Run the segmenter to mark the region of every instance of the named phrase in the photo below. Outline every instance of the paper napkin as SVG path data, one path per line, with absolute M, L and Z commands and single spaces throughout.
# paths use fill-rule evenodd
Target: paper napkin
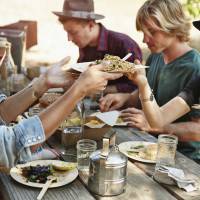
M 176 183 L 178 187 L 183 189 L 187 192 L 191 192 L 195 190 L 197 190 L 197 188 L 195 180 L 189 179 L 186 178 L 183 170 L 181 169 L 171 167 L 163 166 L 162 166 L 160 170 L 159 168 L 159 171 L 165 173 L 168 177 L 172 178 L 175 183 Z
M 90 116 L 94 116 L 96 117 L 105 123 L 111 126 L 114 126 L 115 125 L 120 114 L 120 112 L 118 111 L 110 111 L 108 112 L 102 112 L 104 113 L 100 112 L 94 113 Z

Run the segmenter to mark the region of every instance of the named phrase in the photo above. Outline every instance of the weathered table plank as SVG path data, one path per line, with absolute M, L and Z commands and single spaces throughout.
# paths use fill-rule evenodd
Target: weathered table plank
M 185 174 L 190 178 L 194 178 L 197 182 L 199 187 L 200 187 L 200 165 L 180 153 L 176 152 L 176 167 L 184 170 Z M 116 128 L 117 134 L 117 139 L 118 137 L 117 143 L 119 143 L 127 141 L 134 141 L 143 140 L 147 141 L 156 142 L 157 140 L 156 138 L 149 134 L 144 132 L 129 128 L 118 128 L 117 130 Z M 182 190 L 175 186 L 171 186 L 163 184 L 161 185 L 166 188 L 169 192 L 181 200 L 200 200 L 200 188 L 196 191 L 188 193 Z M 145 172 L 148 176 L 152 177 L 154 170 L 155 165 L 153 164 L 146 164 L 132 160 L 131 160 L 135 165 Z
M 35 200 L 37 197 L 41 189 L 39 188 L 35 188 L 26 186 L 16 182 L 11 177 L 6 174 L 2 173 L 0 173 L 0 185 L 2 196 L 1 200 Z M 64 200 L 62 199 L 71 200 L 94 200 L 94 198 L 87 190 L 83 185 L 77 178 L 76 180 L 69 184 L 61 187 L 48 189 L 47 193 L 44 195 L 43 199 L 46 200 Z
M 128 163 L 127 170 L 127 180 L 126 191 L 120 195 L 116 196 L 108 197 L 103 197 L 97 196 L 95 197 L 99 200 L 122 200 L 120 199 L 127 200 L 133 199 L 136 200 L 176 200 L 176 198 L 174 197 L 161 186 L 149 177 L 141 170 L 129 161 Z M 80 176 L 84 183 L 85 184 L 87 185 L 88 175 L 87 173 L 82 173 L 84 174 L 80 174 Z
M 127 181 L 126 192 L 118 196 L 108 197 L 102 197 L 96 196 L 97 199 L 102 200 L 119 200 L 123 199 L 126 200 L 134 198 L 136 200 L 175 200 L 176 198 L 172 195 L 164 188 L 157 183 L 151 178 L 148 176 L 140 169 L 130 162 L 128 162 L 128 166 L 127 171 L 128 172 L 127 177 Z M 58 149 L 57 150 L 62 147 L 58 140 L 56 142 L 56 135 L 53 139 L 52 137 L 48 142 L 52 147 L 56 147 Z M 87 185 L 88 173 L 79 173 L 79 175 L 85 185 L 86 187 Z M 123 136 L 125 132 L 119 133 L 121 132 L 117 132 L 117 140 L 120 140 L 120 136 L 122 136 L 122 138 L 127 138 Z M 130 137 L 133 135 L 131 131 L 126 131 L 126 135 Z M 137 135 L 138 141 L 142 139 L 138 136 Z

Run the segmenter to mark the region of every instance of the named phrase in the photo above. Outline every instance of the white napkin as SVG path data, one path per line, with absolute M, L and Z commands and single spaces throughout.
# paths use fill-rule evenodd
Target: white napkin
M 111 111 L 107 112 L 102 112 L 104 113 L 100 112 L 94 113 L 90 116 L 95 116 L 105 123 L 111 126 L 114 126 L 115 125 L 120 114 L 120 112 L 118 111 Z
M 183 189 L 187 192 L 191 192 L 195 190 L 197 190 L 196 182 L 193 180 L 185 178 L 185 175 L 183 170 L 181 169 L 174 168 L 165 166 L 162 166 L 161 168 L 161 172 L 164 168 L 164 171 L 162 172 L 167 172 L 168 176 L 172 178 L 176 183 L 178 186 L 178 187 Z

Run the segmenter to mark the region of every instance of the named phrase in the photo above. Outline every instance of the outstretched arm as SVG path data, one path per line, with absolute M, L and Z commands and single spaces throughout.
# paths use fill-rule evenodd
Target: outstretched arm
M 81 74 L 81 75 L 72 86 L 64 95 L 51 105 L 48 109 L 41 113 L 40 117 L 47 137 L 53 132 L 74 108 L 77 103 L 85 96 L 95 92 L 104 90 L 107 84 L 108 80 L 114 80 L 122 76 L 122 74 L 117 74 L 113 73 L 113 74 L 101 71 L 104 67 L 100 65 L 95 66 L 91 67 L 88 70 Z
M 31 87 L 28 86 L 16 94 L 9 97 L 3 102 L 0 105 L 0 115 L 3 120 L 7 123 L 8 123 L 16 119 L 17 116 L 22 113 L 38 99 L 38 97 L 42 96 L 42 94 L 52 87 L 61 87 L 65 86 L 68 82 L 72 80 L 72 77 L 70 76 L 62 70 L 62 66 L 67 63 L 70 59 L 70 57 L 66 57 L 57 63 L 53 64 L 46 73 L 40 76 L 37 80 L 33 81 L 33 83 Z
M 200 119 L 197 119 L 199 120 L 185 122 L 173 123 L 166 125 L 160 128 L 152 128 L 148 127 L 145 131 L 146 131 L 154 135 L 158 135 L 162 133 L 167 134 L 172 134 L 177 136 L 179 140 L 180 141 L 184 142 L 191 141 L 200 141 L 200 136 L 199 132 L 200 128 Z
M 121 74 L 111 74 L 100 71 L 103 69 L 102 66 L 96 66 L 89 69 L 80 76 L 79 78 L 69 90 L 55 102 L 38 116 L 31 117 L 27 119 L 22 121 L 16 125 L 12 127 L 4 126 L 0 126 L 0 144 L 1 148 L 0 165 L 13 166 L 19 159 L 23 160 L 28 158 L 31 154 L 29 147 L 40 143 L 52 135 L 55 130 L 66 117 L 70 113 L 77 103 L 79 101 L 86 95 L 95 92 L 104 90 L 107 84 L 108 80 L 113 80 L 121 77 Z

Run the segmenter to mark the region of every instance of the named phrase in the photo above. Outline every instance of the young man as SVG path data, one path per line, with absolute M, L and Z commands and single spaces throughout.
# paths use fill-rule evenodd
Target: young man
M 152 53 L 147 61 L 146 65 L 150 66 L 147 76 L 150 86 L 153 90 L 155 98 L 159 106 L 163 105 L 174 97 L 179 94 L 181 90 L 185 87 L 192 77 L 193 75 L 200 74 L 200 54 L 195 50 L 190 48 L 187 43 L 189 39 L 190 23 L 189 19 L 184 14 L 181 4 L 176 0 L 148 0 L 143 5 L 138 12 L 136 22 L 137 29 L 142 31 L 144 35 L 144 41 L 148 46 Z M 127 103 L 132 106 L 138 106 L 139 96 L 135 91 L 133 94 L 120 94 L 120 96 L 115 95 L 110 95 L 101 100 L 101 110 L 115 109 Z M 150 127 L 142 111 L 135 108 L 129 108 L 123 111 L 122 115 L 126 121 L 128 121 L 131 126 L 139 128 L 143 130 L 150 131 Z M 182 134 L 179 134 L 183 129 L 186 130 L 184 124 L 180 123 L 167 125 L 163 131 L 176 134 L 179 136 L 179 140 L 182 140 Z M 182 143 L 183 147 L 180 148 L 184 154 L 185 151 L 198 151 L 199 147 L 194 143 L 189 143 Z M 192 116 L 197 118 L 200 116 L 198 111 L 192 111 L 190 114 L 179 120 L 186 121 L 191 120 Z M 148 97 L 142 101 L 149 101 L 150 97 Z M 189 129 L 191 132 L 196 130 Z M 190 146 L 189 148 L 185 148 L 185 146 Z
M 59 18 L 59 20 L 62 24 L 64 29 L 68 35 L 68 40 L 71 41 L 79 47 L 79 55 L 78 62 L 82 62 L 93 61 L 103 58 L 105 54 L 115 55 L 122 58 L 128 54 L 128 53 L 132 53 L 132 55 L 129 59 L 130 62 L 134 62 L 135 59 L 142 60 L 142 56 L 141 51 L 137 43 L 127 35 L 109 30 L 104 27 L 101 23 L 96 23 L 95 19 L 96 20 L 103 19 L 104 16 L 94 13 L 94 7 L 93 0 L 65 0 L 64 3 L 62 12 L 54 12 Z M 109 85 L 104 92 L 105 93 L 128 92 L 132 92 L 135 88 L 134 84 L 125 77 L 123 77 L 118 80 L 109 82 Z
M 200 92 L 199 88 L 200 84 L 200 75 L 194 76 L 185 88 L 175 97 L 161 107 L 160 108 L 152 95 L 151 89 L 145 76 L 136 72 L 134 75 L 129 77 L 131 79 L 138 85 L 139 92 L 140 94 L 140 98 L 145 115 L 149 123 L 152 128 L 161 133 L 170 122 L 172 122 L 178 118 L 189 112 L 194 104 L 199 104 L 200 96 Z M 185 143 L 189 147 L 185 153 L 185 154 L 192 158 L 197 162 L 200 163 L 200 156 L 199 152 L 200 146 L 200 120 L 192 122 L 177 123 L 174 127 L 174 132 L 172 128 L 169 133 L 177 135 L 182 141 L 196 141 L 194 142 L 189 142 L 189 144 Z M 196 28 L 200 30 L 200 20 L 193 23 Z M 148 98 L 151 96 L 153 98 Z

